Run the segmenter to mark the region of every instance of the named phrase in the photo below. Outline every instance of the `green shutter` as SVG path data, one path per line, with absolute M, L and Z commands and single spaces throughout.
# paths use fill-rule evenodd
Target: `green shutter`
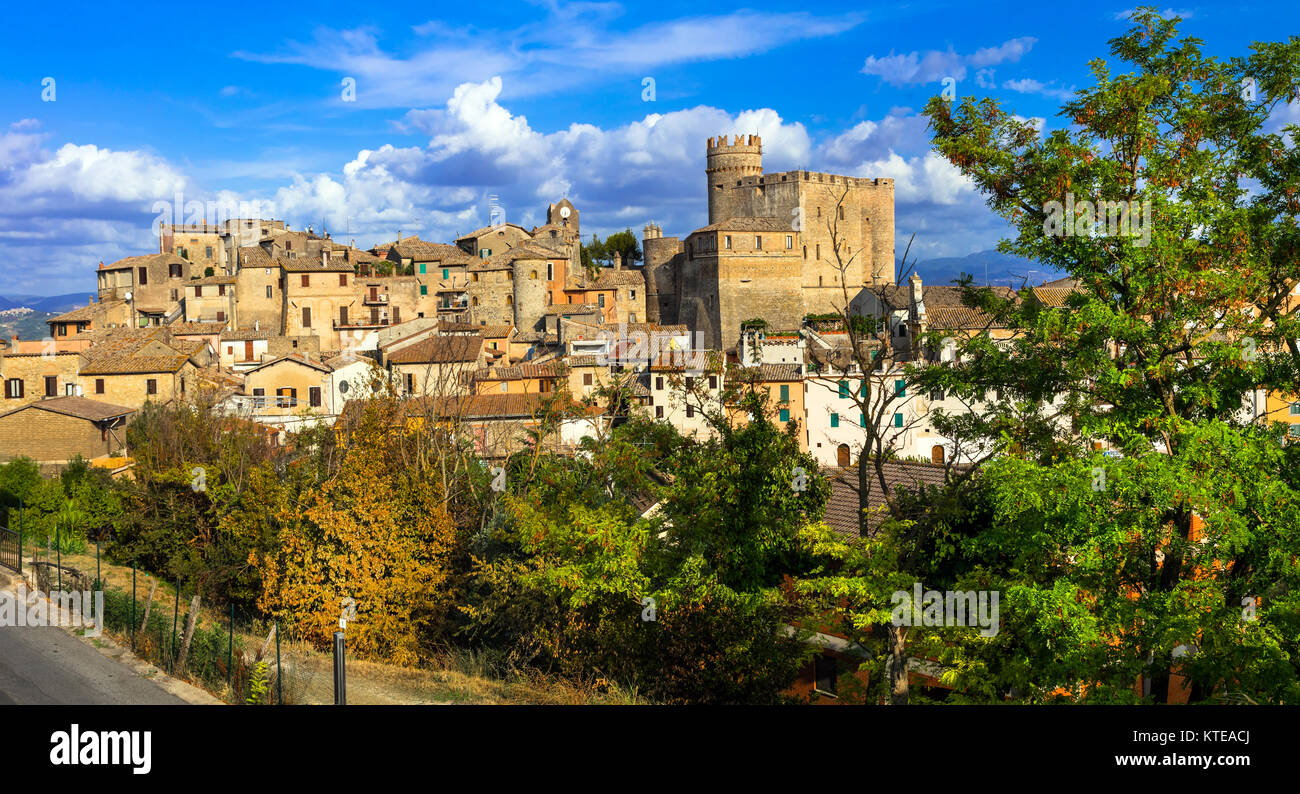
M 780 401 L 784 403 L 789 401 L 789 385 L 781 385 L 779 390 L 780 396 Z
M 901 379 L 895 380 L 896 396 L 899 397 L 905 397 L 905 380 Z
M 779 418 L 781 422 L 788 422 L 790 419 L 790 413 L 788 409 L 781 409 L 779 412 Z
M 420 285 L 420 293 L 423 297 L 427 295 L 427 286 L 425 285 Z
M 900 413 L 894 413 L 894 428 L 903 428 L 903 415 Z
M 833 428 L 839 427 L 839 417 L 837 413 L 832 413 L 830 416 L 830 426 Z
M 849 387 L 847 381 L 839 381 L 839 396 L 842 398 L 849 398 Z
M 442 278 L 445 280 L 449 279 L 449 269 L 444 268 L 442 271 Z

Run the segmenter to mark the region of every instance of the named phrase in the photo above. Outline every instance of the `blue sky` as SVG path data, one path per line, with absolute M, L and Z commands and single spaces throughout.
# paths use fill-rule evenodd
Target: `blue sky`
M 819 3 L 710 6 L 671 1 L 654 3 L 313 3 L 310 7 L 231 2 L 209 7 L 97 4 L 51 19 L 49 7 L 24 3 L 6 12 L 9 35 L 0 66 L 0 294 L 54 294 L 93 289 L 95 264 L 158 249 L 151 230 L 158 201 L 247 201 L 298 228 L 311 224 L 366 247 L 404 233 L 443 241 L 487 223 L 489 195 L 497 195 L 514 223 L 540 224 L 545 205 L 566 195 L 580 207 L 584 232 L 603 234 L 657 220 L 668 234 L 684 234 L 705 223 L 703 141 L 709 135 L 760 132 L 768 169 L 804 168 L 897 179 L 898 250 L 914 231 L 921 256 L 958 256 L 993 247 L 1004 228 L 954 170 L 930 152 L 920 107 L 952 76 L 959 95 L 993 95 L 1017 113 L 1057 127 L 1056 109 L 1071 89 L 1088 85 L 1087 60 L 1106 55 L 1106 41 L 1126 29 L 1126 4 Z M 1250 42 L 1300 31 L 1300 13 L 1293 2 L 1171 7 L 1215 55 L 1246 54 Z M 344 101 L 343 79 L 355 79 L 355 101 Z M 42 101 L 44 78 L 53 78 L 54 101 Z M 654 80 L 654 101 L 645 101 L 645 77 Z

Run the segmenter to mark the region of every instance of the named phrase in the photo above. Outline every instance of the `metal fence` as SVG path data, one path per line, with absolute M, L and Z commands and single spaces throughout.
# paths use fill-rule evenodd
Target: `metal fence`
M 20 531 L 16 531 L 0 526 L 0 565 L 19 573 L 22 573 L 22 535 Z

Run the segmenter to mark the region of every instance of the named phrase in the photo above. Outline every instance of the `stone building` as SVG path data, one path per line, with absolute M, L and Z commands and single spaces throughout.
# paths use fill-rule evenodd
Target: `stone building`
M 101 302 L 124 300 L 128 302 L 132 325 L 163 325 L 170 316 L 179 315 L 185 285 L 194 277 L 203 275 L 201 268 L 174 254 L 161 253 L 150 255 L 128 257 L 108 265 L 101 264 L 97 272 L 98 298 Z
M 121 454 L 126 447 L 126 424 L 135 412 L 132 408 L 71 396 L 65 396 L 44 400 L 17 408 L 0 407 L 0 463 L 22 456 L 30 458 L 43 467 L 62 467 L 78 456 L 91 461 Z
M 663 235 L 662 229 L 651 222 L 643 231 L 648 319 L 652 322 L 685 323 L 704 333 L 708 345 L 729 349 L 736 344 L 741 320 L 761 317 L 774 327 L 795 328 L 806 314 L 838 311 L 867 285 L 894 282 L 894 187 L 892 179 L 867 179 L 805 171 L 763 174 L 761 138 L 748 136 L 709 138 L 706 150 L 708 224 L 684 241 Z M 766 247 L 759 254 L 757 234 L 762 233 Z M 724 245 L 729 233 L 734 247 Z

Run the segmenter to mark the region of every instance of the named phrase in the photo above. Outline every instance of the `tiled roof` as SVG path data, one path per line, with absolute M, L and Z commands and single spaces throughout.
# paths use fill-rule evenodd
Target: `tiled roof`
M 331 258 L 329 262 L 324 263 L 317 257 L 304 257 L 291 259 L 279 259 L 279 265 L 285 272 L 296 273 L 303 273 L 320 272 L 324 273 L 343 272 L 354 272 L 354 264 L 347 262 L 345 258 Z
M 760 231 L 786 232 L 793 231 L 790 220 L 766 217 L 737 217 L 714 223 L 696 230 L 691 234 L 710 231 Z
M 396 252 L 399 257 L 404 259 L 408 258 L 415 262 L 442 262 L 450 264 L 469 264 L 475 260 L 462 249 L 454 245 L 417 240 L 402 240 L 404 241 L 391 245 L 390 249 Z
M 245 341 L 266 340 L 278 335 L 271 331 L 265 330 L 242 329 L 244 330 L 226 330 L 221 333 L 221 341 Z
M 310 367 L 321 371 L 330 372 L 334 368 L 317 358 L 310 357 L 301 353 L 293 353 L 264 362 L 248 370 L 246 374 L 250 373 L 284 362 L 294 363 Z
M 533 378 L 543 378 L 563 376 L 567 371 L 567 366 L 561 359 L 540 364 L 526 363 L 510 366 L 503 366 L 491 367 L 475 371 L 472 376 L 475 381 L 517 380 Z
M 262 247 L 258 246 L 247 246 L 245 247 L 240 247 L 237 252 L 239 264 L 246 266 L 259 266 L 268 267 L 272 266 L 272 259 Z
M 502 227 L 512 227 L 526 234 L 528 233 L 525 228 L 517 224 L 507 222 L 507 223 L 484 227 L 475 230 L 467 234 L 456 237 L 457 241 L 480 237 L 490 232 L 502 229 Z
M 859 537 L 859 494 L 858 471 L 855 466 L 842 469 L 835 469 L 830 472 L 832 492 L 826 506 L 825 521 L 838 533 L 851 537 Z M 884 468 L 886 481 L 892 488 L 898 484 L 914 491 L 920 484 L 940 486 L 944 483 L 945 469 L 940 465 L 899 461 L 885 461 Z M 887 518 L 885 512 L 880 509 L 885 503 L 873 469 L 868 474 L 867 492 L 870 511 L 868 515 L 869 531 L 875 532 Z
M 37 401 L 16 409 L 35 408 L 95 422 L 105 421 L 134 413 L 135 409 L 74 396 L 64 396 Z M 5 415 L 16 411 L 8 411 Z
M 649 369 L 653 371 L 674 371 L 695 370 L 712 372 L 716 373 L 722 371 L 723 363 L 722 355 L 717 351 L 709 350 L 693 350 L 665 353 L 650 363 Z
M 600 314 L 604 312 L 597 304 L 585 303 L 553 304 L 544 308 L 544 314 L 549 315 L 580 314 Z
M 193 279 L 186 283 L 185 286 L 232 285 L 236 283 L 236 279 L 234 276 L 222 275 L 215 275 L 197 279 Z
M 116 270 L 140 267 L 147 267 L 159 263 L 170 264 L 174 263 L 189 264 L 186 260 L 174 254 L 159 253 L 157 254 L 143 255 L 123 258 L 108 265 L 101 265 L 100 270 Z
M 110 307 L 125 302 L 118 300 L 108 300 L 87 305 L 49 319 L 47 322 L 87 322 L 92 321 L 100 314 Z
M 477 360 L 483 344 L 482 337 L 477 335 L 452 335 L 448 336 L 435 336 L 406 346 L 388 355 L 388 362 L 396 364 L 453 363 L 471 363 Z
M 595 279 L 588 278 L 586 273 L 575 274 L 571 281 L 574 289 L 611 289 L 621 286 L 643 286 L 645 282 L 644 274 L 638 269 L 617 269 L 612 268 L 602 268 Z
M 189 354 L 179 353 L 173 356 L 103 355 L 91 358 L 81 369 L 79 375 L 148 374 L 159 373 L 174 373 L 180 370 L 189 359 Z
M 183 322 L 181 323 L 175 323 L 168 327 L 173 335 L 209 335 L 222 333 L 226 327 L 226 323 L 218 322 Z

